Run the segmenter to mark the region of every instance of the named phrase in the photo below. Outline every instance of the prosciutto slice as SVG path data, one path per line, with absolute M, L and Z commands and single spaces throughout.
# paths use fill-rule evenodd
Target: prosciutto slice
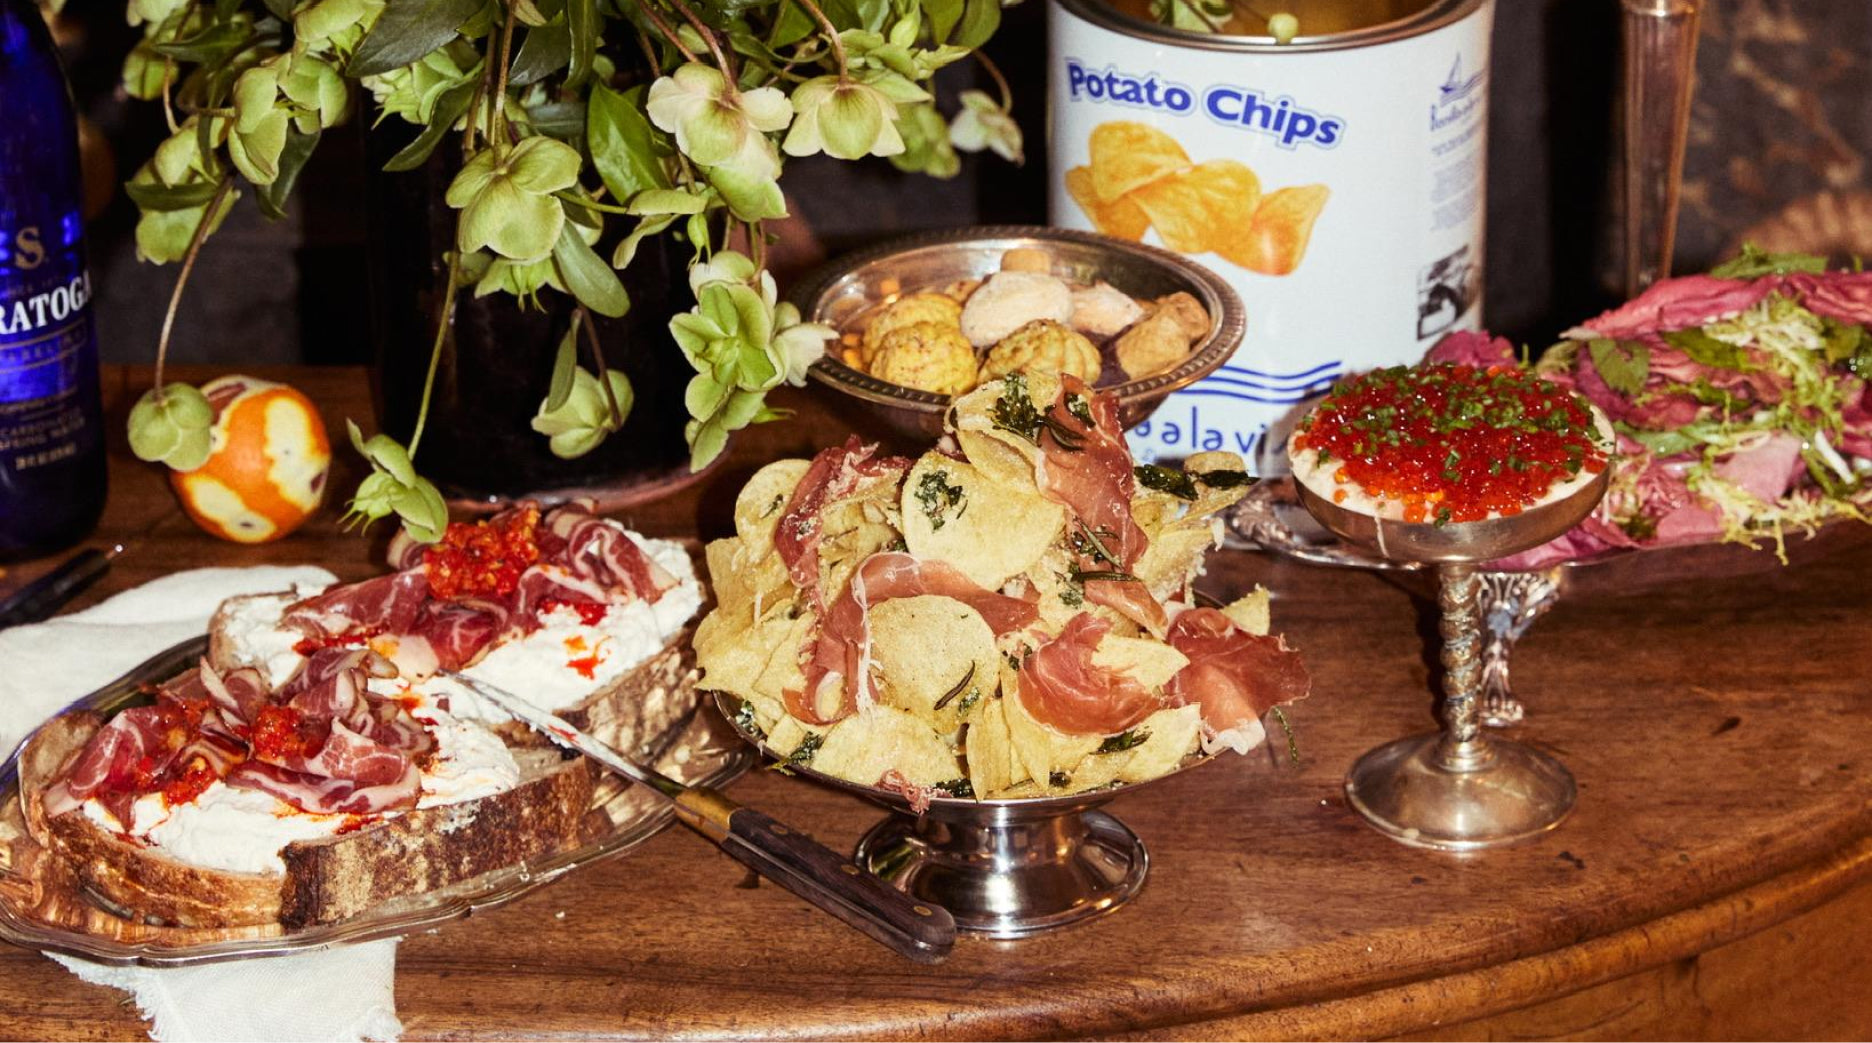
M 1055 639 L 1040 647 L 1024 662 L 1018 674 L 1018 693 L 1025 710 L 1038 721 L 1066 734 L 1114 734 L 1133 727 L 1164 705 L 1159 696 L 1129 674 L 1098 665 L 1092 658 L 1101 640 L 1111 631 L 1111 623 L 1086 613 L 1075 616 Z
M 1200 704 L 1204 726 L 1206 751 L 1225 745 L 1244 753 L 1262 740 L 1260 717 L 1273 707 L 1302 699 L 1310 692 L 1310 677 L 1299 655 L 1286 647 L 1282 638 L 1249 633 L 1217 608 L 1190 608 L 1178 614 L 1168 633 L 1168 642 L 1191 661 L 1166 685 L 1166 693 L 1175 705 Z
M 1108 394 L 1093 394 L 1077 377 L 1062 375 L 1060 398 L 1050 407 L 1050 416 L 1057 426 L 1083 434 L 1070 445 L 1062 442 L 1053 427 L 1042 428 L 1038 441 L 1044 457 L 1036 477 L 1043 494 L 1068 508 L 1083 528 L 1082 539 L 1094 542 L 1111 561 L 1097 554 L 1083 564 L 1088 569 L 1129 569 L 1147 550 L 1148 537 L 1132 516 L 1131 503 L 1136 484 L 1131 457 L 1124 442 L 1117 398 Z M 1069 402 L 1083 400 L 1094 423 L 1089 426 L 1069 408 Z
M 332 643 L 351 638 L 403 632 L 411 626 L 429 595 L 428 581 L 421 568 L 407 570 L 337 587 L 288 606 L 281 623 L 320 643 Z
M 542 541 L 542 554 L 548 560 L 560 566 L 573 578 L 589 581 L 609 590 L 623 592 L 651 602 L 656 601 L 677 582 L 670 574 L 649 557 L 627 532 L 590 512 L 581 505 L 559 508 L 546 515 L 543 527 L 547 533 L 563 542 L 563 546 L 550 546 Z
M 1163 638 L 1169 625 L 1168 614 L 1161 603 L 1151 594 L 1146 584 L 1137 580 L 1088 580 L 1083 583 L 1085 599 L 1091 603 L 1113 609 L 1121 615 L 1143 627 L 1156 637 Z
M 825 448 L 816 455 L 792 493 L 774 532 L 775 548 L 796 587 L 818 593 L 819 549 L 822 534 L 819 528 L 820 513 L 827 504 L 851 495 L 867 480 L 907 469 L 910 462 L 899 457 L 878 457 L 876 444 L 864 444 L 853 434 L 842 446 Z
M 303 810 L 317 814 L 372 815 L 391 809 L 416 806 L 421 790 L 421 776 L 414 764 L 406 764 L 402 772 L 390 781 L 378 784 L 366 784 L 350 778 L 310 775 L 250 759 L 231 771 L 225 780 L 228 786 L 260 790 Z
M 855 572 L 846 590 L 827 611 L 808 650 L 803 690 L 783 692 L 786 708 L 795 718 L 823 726 L 843 719 L 871 700 L 872 688 L 868 665 L 870 641 L 868 610 L 886 600 L 927 595 L 951 597 L 977 611 L 996 635 L 1030 627 L 1039 618 L 1036 604 L 982 588 L 953 566 L 940 560 L 922 560 L 903 552 L 882 552 L 867 558 Z M 825 695 L 837 690 L 837 707 L 829 713 L 821 713 Z

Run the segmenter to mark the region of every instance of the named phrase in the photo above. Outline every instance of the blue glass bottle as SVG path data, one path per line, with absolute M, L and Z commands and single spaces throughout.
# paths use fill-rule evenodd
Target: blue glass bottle
M 0 0 L 0 559 L 28 557 L 54 550 L 82 539 L 95 526 L 104 502 L 106 477 L 97 354 L 83 244 L 80 199 L 82 181 L 74 109 L 50 35 L 31 0 Z

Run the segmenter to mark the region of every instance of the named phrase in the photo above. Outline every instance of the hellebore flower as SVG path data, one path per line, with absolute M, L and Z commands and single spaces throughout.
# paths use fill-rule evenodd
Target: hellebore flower
M 1023 139 L 1020 129 L 1010 113 L 984 92 L 977 90 L 964 90 L 959 96 L 962 106 L 950 126 L 949 137 L 954 147 L 971 153 L 987 149 L 1016 164 L 1024 163 Z
M 444 197 L 449 206 L 462 209 L 457 247 L 465 253 L 485 248 L 513 261 L 530 262 L 549 255 L 560 235 L 565 218 L 563 208 L 553 194 L 575 185 L 581 162 L 580 154 L 570 146 L 546 137 L 530 137 L 511 147 L 496 145 L 474 154 L 450 185 Z
M 840 159 L 856 159 L 867 155 L 894 156 L 905 151 L 905 144 L 896 127 L 897 105 L 875 86 L 830 74 L 809 80 L 795 88 L 793 99 L 797 115 L 782 147 L 791 156 L 807 156 L 821 151 Z

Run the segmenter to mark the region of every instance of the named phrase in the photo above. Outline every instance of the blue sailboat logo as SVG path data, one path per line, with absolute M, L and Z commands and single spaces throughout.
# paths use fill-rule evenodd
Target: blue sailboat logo
M 1438 87 L 1440 105 L 1452 104 L 1477 90 L 1486 78 L 1486 67 L 1465 79 L 1462 72 L 1462 58 L 1459 54 L 1454 61 L 1445 82 Z

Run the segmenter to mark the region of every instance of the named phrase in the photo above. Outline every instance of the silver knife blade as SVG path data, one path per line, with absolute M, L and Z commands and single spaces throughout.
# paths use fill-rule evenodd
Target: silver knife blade
M 907 958 L 928 964 L 942 961 L 953 947 L 957 930 L 949 911 L 899 890 L 799 831 L 786 826 L 754 808 L 741 806 L 708 786 L 687 786 L 630 760 L 551 713 L 533 706 L 515 694 L 455 671 L 443 670 L 441 674 L 493 702 L 555 742 L 586 755 L 606 767 L 655 790 L 671 802 L 679 820 L 707 838 L 736 860 Z

